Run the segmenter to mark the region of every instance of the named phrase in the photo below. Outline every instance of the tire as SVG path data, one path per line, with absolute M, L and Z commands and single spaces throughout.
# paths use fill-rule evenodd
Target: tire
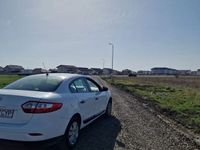
M 112 115 L 112 101 L 110 99 L 109 101 L 106 108 L 105 117 L 111 117 Z
M 62 140 L 59 144 L 59 146 L 60 150 L 64 150 L 71 149 L 75 147 L 77 143 L 79 138 L 80 126 L 80 121 L 77 117 L 73 117 L 69 123 L 66 130 L 65 134 Z

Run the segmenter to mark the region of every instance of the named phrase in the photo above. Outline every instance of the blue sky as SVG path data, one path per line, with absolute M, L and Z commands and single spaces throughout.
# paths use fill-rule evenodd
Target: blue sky
M 111 46 L 108 45 L 109 42 L 113 42 L 115 46 L 115 55 L 114 68 L 119 70 L 127 68 L 134 70 L 148 70 L 153 67 L 170 67 L 178 69 L 190 69 L 195 70 L 200 68 L 200 0 L 39 0 L 35 1 L 19 0 L 0 0 L 0 66 L 4 66 L 8 64 L 17 64 L 22 65 L 26 68 L 42 67 L 43 61 L 47 68 L 54 68 L 60 64 L 66 64 L 87 67 L 103 67 L 103 58 L 105 61 L 105 67 L 111 67 Z

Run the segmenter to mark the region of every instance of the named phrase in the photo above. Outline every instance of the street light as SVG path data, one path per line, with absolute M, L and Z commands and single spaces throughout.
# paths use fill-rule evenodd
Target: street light
M 113 65 L 114 61 L 114 44 L 112 43 L 110 43 L 108 44 L 112 46 L 112 74 L 113 72 L 113 67 L 114 63 Z
M 102 61 L 102 66 L 104 69 L 105 63 L 105 59 L 101 59 Z

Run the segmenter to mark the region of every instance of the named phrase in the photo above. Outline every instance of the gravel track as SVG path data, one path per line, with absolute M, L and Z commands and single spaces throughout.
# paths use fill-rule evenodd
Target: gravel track
M 194 143 L 194 142 L 187 138 L 167 123 L 160 119 L 156 114 L 152 112 L 140 102 L 131 95 L 114 87 L 108 85 L 112 93 L 113 97 L 113 117 L 107 119 L 102 117 L 98 119 L 90 125 L 82 130 L 79 141 L 75 149 L 76 150 L 123 150 L 127 149 L 134 150 L 196 150 L 198 149 Z M 17 147 L 16 146 L 12 146 L 8 143 L 0 143 L 0 150 L 13 150 L 17 149 L 24 150 L 31 150 L 31 148 L 21 146 Z M 55 146 L 47 149 L 55 150 L 59 150 Z
M 193 142 L 178 132 L 168 124 L 159 118 L 156 114 L 152 112 L 140 102 L 131 95 L 114 87 L 110 87 L 113 94 L 114 102 L 114 111 L 113 109 L 114 116 L 120 120 L 122 128 L 121 132 L 117 135 L 117 140 L 125 146 L 124 148 L 120 147 L 116 142 L 114 149 L 120 149 L 153 150 L 192 150 L 197 148 Z

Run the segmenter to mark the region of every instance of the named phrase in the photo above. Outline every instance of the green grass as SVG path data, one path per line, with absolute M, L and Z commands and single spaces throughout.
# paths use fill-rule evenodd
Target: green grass
M 2 88 L 9 84 L 10 83 L 16 80 L 22 78 L 20 76 L 16 75 L 0 75 L 0 88 Z
M 178 78 L 180 79 L 172 78 L 164 78 L 166 77 L 161 78 L 151 77 L 153 78 L 138 77 L 136 78 L 120 78 L 106 79 L 109 83 L 124 90 L 129 92 L 142 98 L 147 99 L 157 105 L 160 106 L 161 110 L 166 111 L 167 110 L 168 115 L 171 115 L 171 119 L 172 118 L 178 121 L 187 127 L 192 128 L 195 130 L 193 131 L 200 133 L 200 88 L 199 86 L 200 78 Z

